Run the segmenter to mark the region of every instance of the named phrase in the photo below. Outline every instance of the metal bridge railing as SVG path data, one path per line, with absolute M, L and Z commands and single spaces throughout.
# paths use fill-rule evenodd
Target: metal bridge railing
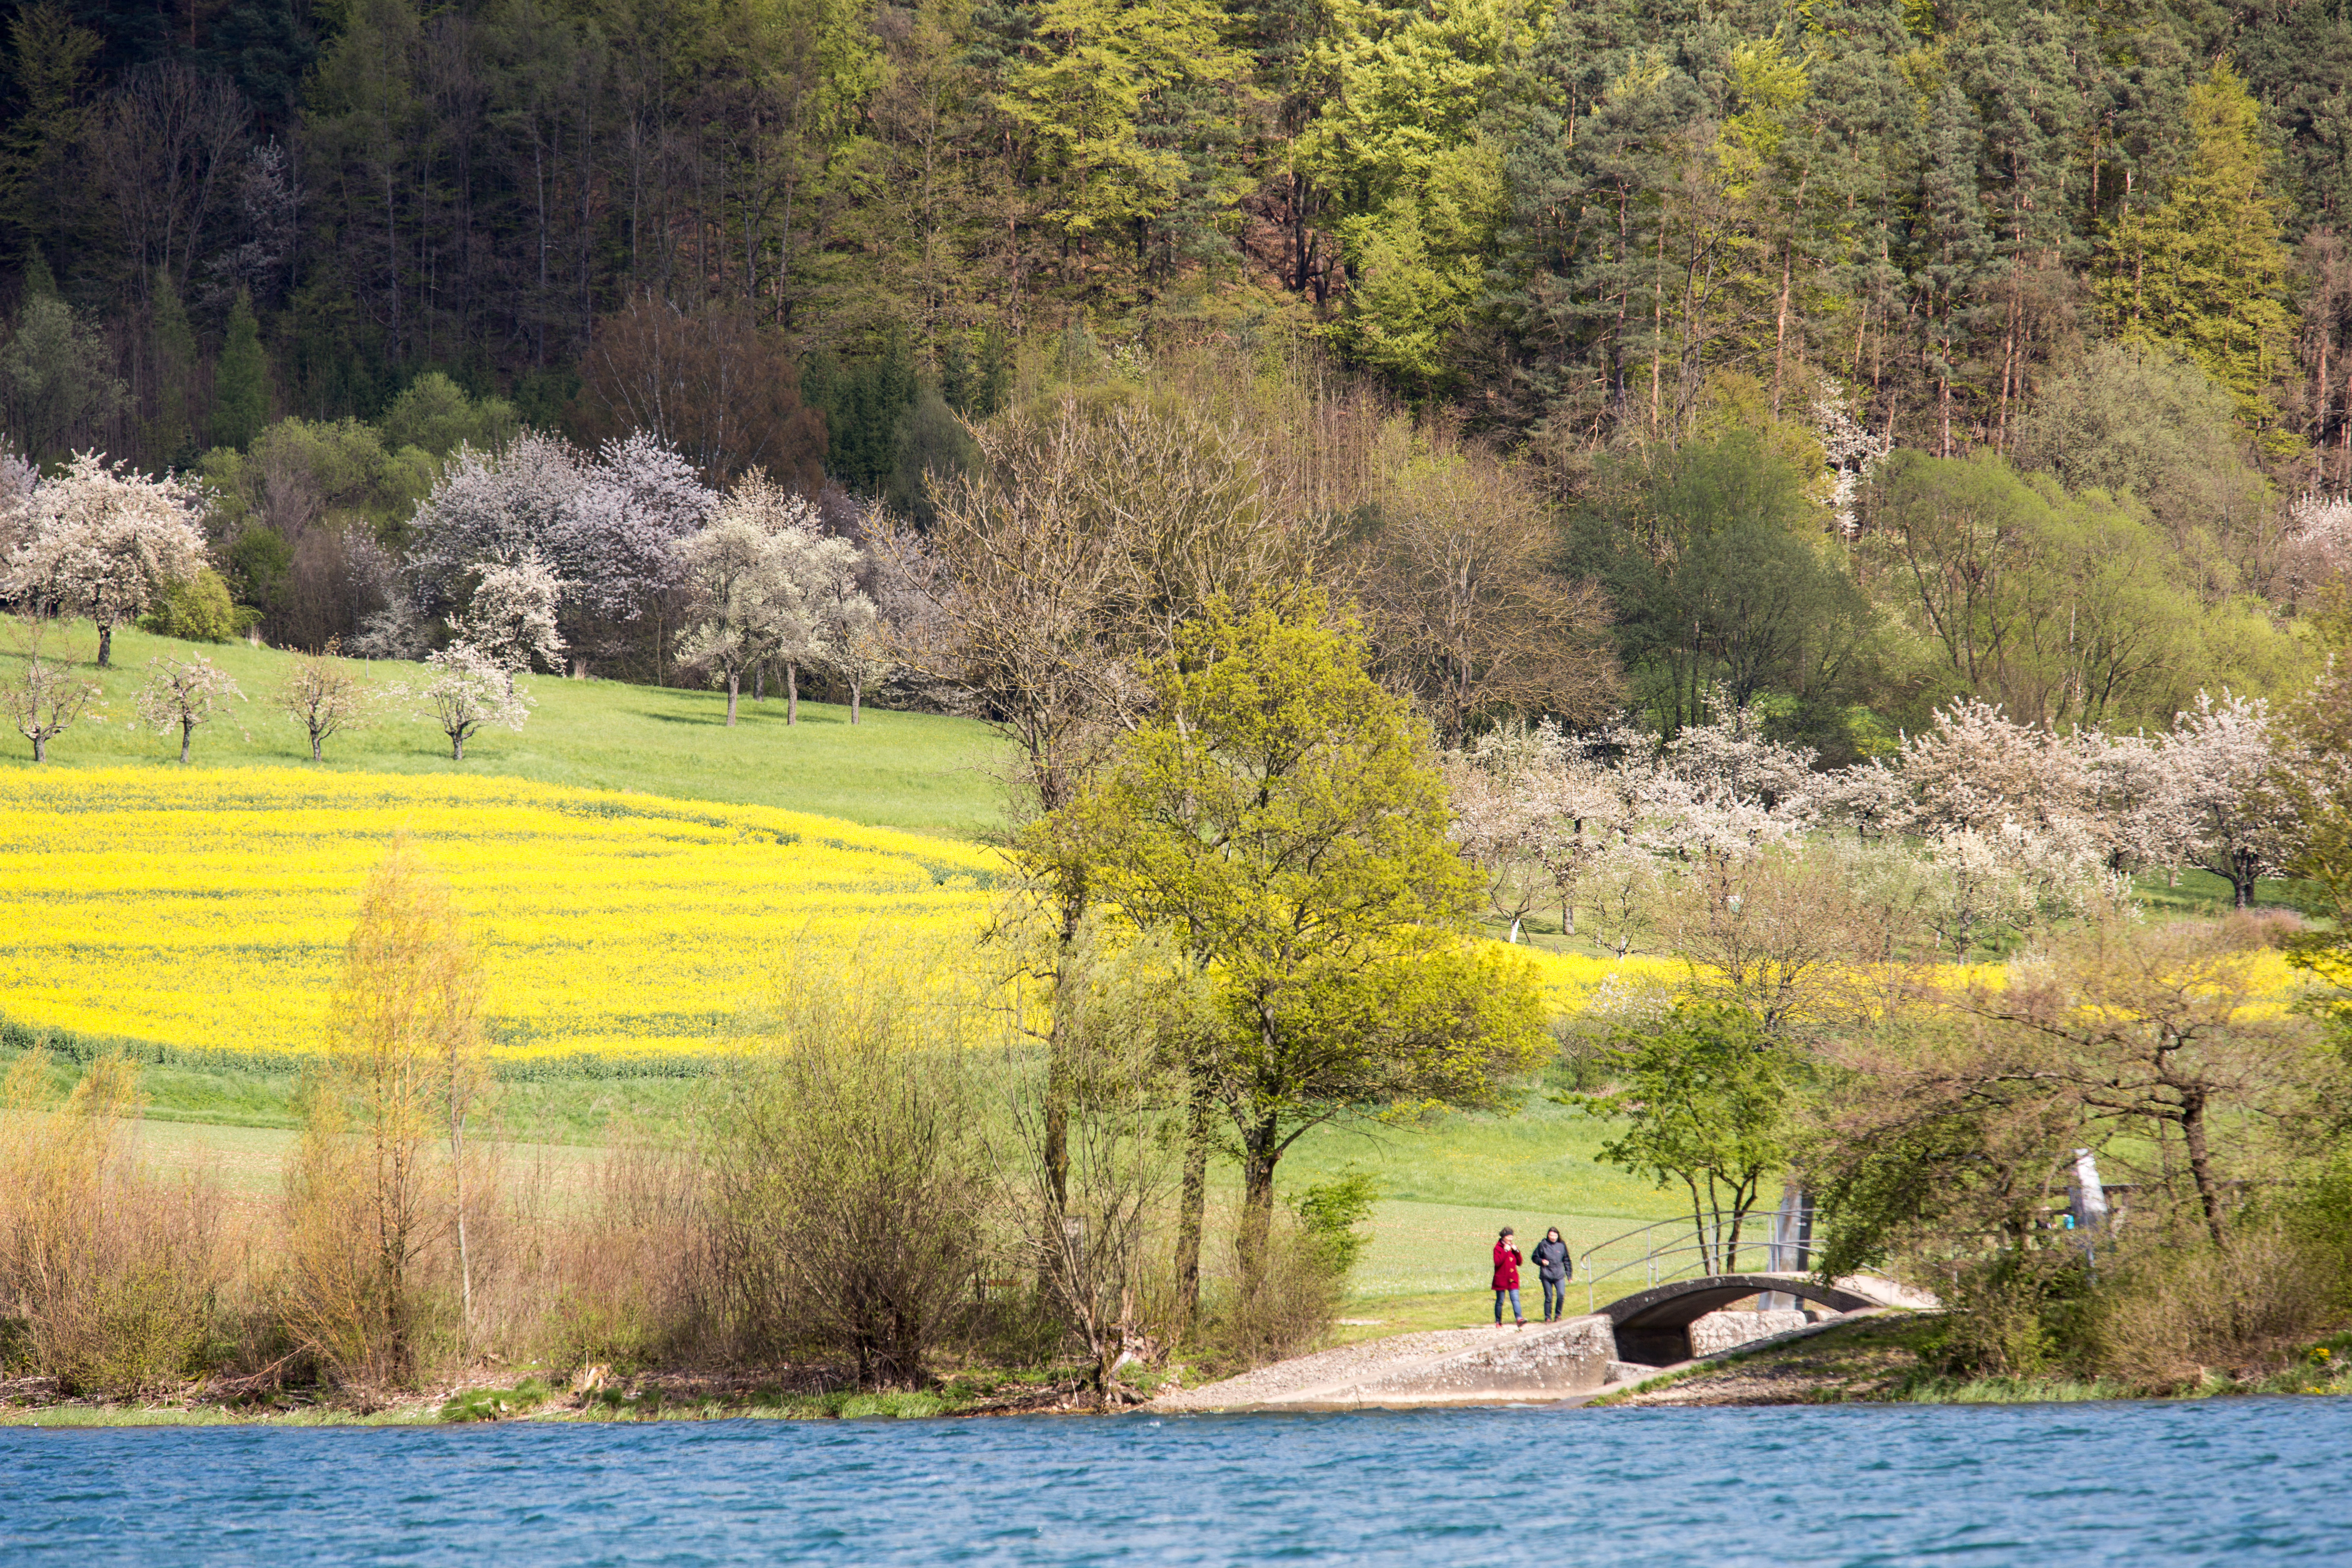
M 1600 1283 L 1621 1279 L 1628 1292 L 1681 1279 L 1746 1271 L 1773 1273 L 1803 1271 L 1810 1263 L 1812 1211 L 1809 1206 L 1748 1213 L 1739 1223 L 1738 1246 L 1732 1245 L 1733 1226 L 1711 1219 L 1702 1226 L 1688 1220 L 1658 1222 L 1608 1239 L 1580 1255 L 1578 1271 L 1587 1287 L 1588 1311 L 1596 1310 Z M 1747 1270 L 1740 1268 L 1742 1260 L 1751 1260 Z

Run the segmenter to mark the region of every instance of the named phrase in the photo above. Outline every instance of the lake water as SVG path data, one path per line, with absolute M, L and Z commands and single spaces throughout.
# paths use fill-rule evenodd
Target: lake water
M 0 1563 L 1230 1563 L 1265 1560 L 1413 1564 L 2125 1564 L 2352 1563 L 2352 1399 L 2244 1399 L 2168 1405 L 1591 1411 L 1516 1409 L 1383 1415 L 533 1426 L 411 1429 L 0 1430 Z

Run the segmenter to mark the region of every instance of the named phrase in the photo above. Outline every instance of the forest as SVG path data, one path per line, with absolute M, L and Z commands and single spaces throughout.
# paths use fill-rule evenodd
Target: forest
M 2342 242 L 2352 23 L 2326 6 L 1662 5 L 1501 0 L 845 5 L 836 0 L 187 1 L 160 8 L 26 0 L 7 22 L 0 402 L 12 450 L 47 472 L 85 450 L 206 488 L 208 546 L 230 592 L 269 641 L 320 647 L 404 597 L 429 616 L 435 594 L 402 574 L 415 517 L 462 447 L 494 453 L 529 428 L 595 447 L 648 431 L 719 489 L 756 467 L 857 536 L 876 500 L 929 529 L 940 490 L 982 463 L 991 419 L 1040 420 L 1056 396 L 1248 417 L 1296 442 L 1361 441 L 1363 482 L 1310 489 L 1302 504 L 1369 559 L 1425 545 L 1430 509 L 1521 513 L 1493 602 L 1542 610 L 1500 640 L 1556 639 L 1591 657 L 1568 687 L 1503 680 L 1440 726 L 1551 712 L 1583 722 L 1617 705 L 1664 735 L 1706 718 L 1718 689 L 1832 765 L 1887 753 L 1957 697 L 2053 729 L 2165 727 L 2202 691 L 2286 696 L 2313 664 L 2299 616 L 2352 547 L 2352 265 Z M 646 635 L 611 672 L 667 680 L 660 616 L 630 613 Z

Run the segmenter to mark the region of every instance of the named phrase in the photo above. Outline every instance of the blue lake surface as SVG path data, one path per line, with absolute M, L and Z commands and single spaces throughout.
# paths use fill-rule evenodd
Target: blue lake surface
M 494 1426 L 413 1429 L 0 1430 L 0 1561 L 11 1563 L 1231 1563 L 1265 1561 L 1437 1564 L 2125 1564 L 2352 1563 L 2352 1399 L 2242 1399 L 2184 1404 L 1601 1411 L 1526 1409 L 1354 1415 Z

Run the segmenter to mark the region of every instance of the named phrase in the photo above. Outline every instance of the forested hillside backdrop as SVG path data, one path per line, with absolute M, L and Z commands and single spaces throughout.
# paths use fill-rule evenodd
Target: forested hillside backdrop
M 972 432 L 1063 394 L 1214 409 L 1308 441 L 1354 443 L 1359 481 L 1303 491 L 1370 561 L 1359 598 L 1410 605 L 1445 552 L 1431 510 L 1510 517 L 1491 601 L 1465 600 L 1491 641 L 1573 644 L 1601 661 L 1462 695 L 1441 728 L 1514 710 L 1591 718 L 1618 697 L 1666 733 L 1702 717 L 1717 683 L 1832 762 L 1882 752 L 1961 695 L 2043 725 L 2164 726 L 2201 690 L 2284 694 L 2311 666 L 2297 616 L 2352 543 L 2352 261 L 2340 233 L 2352 191 L 2352 16 L 2319 5 L 1624 4 L 1618 0 L 477 0 L 430 8 L 408 0 L 22 0 L 8 19 L 0 165 L 0 404 L 13 450 L 50 472 L 82 449 L 209 486 L 208 542 L 230 590 L 277 643 L 350 641 L 414 574 L 415 517 L 462 447 L 501 452 L 529 429 L 579 444 L 533 459 L 634 483 L 623 442 L 644 430 L 720 490 L 756 467 L 852 534 L 874 500 L 929 528 L 938 482 L 985 461 Z M 631 608 L 631 675 L 668 679 L 663 618 Z

